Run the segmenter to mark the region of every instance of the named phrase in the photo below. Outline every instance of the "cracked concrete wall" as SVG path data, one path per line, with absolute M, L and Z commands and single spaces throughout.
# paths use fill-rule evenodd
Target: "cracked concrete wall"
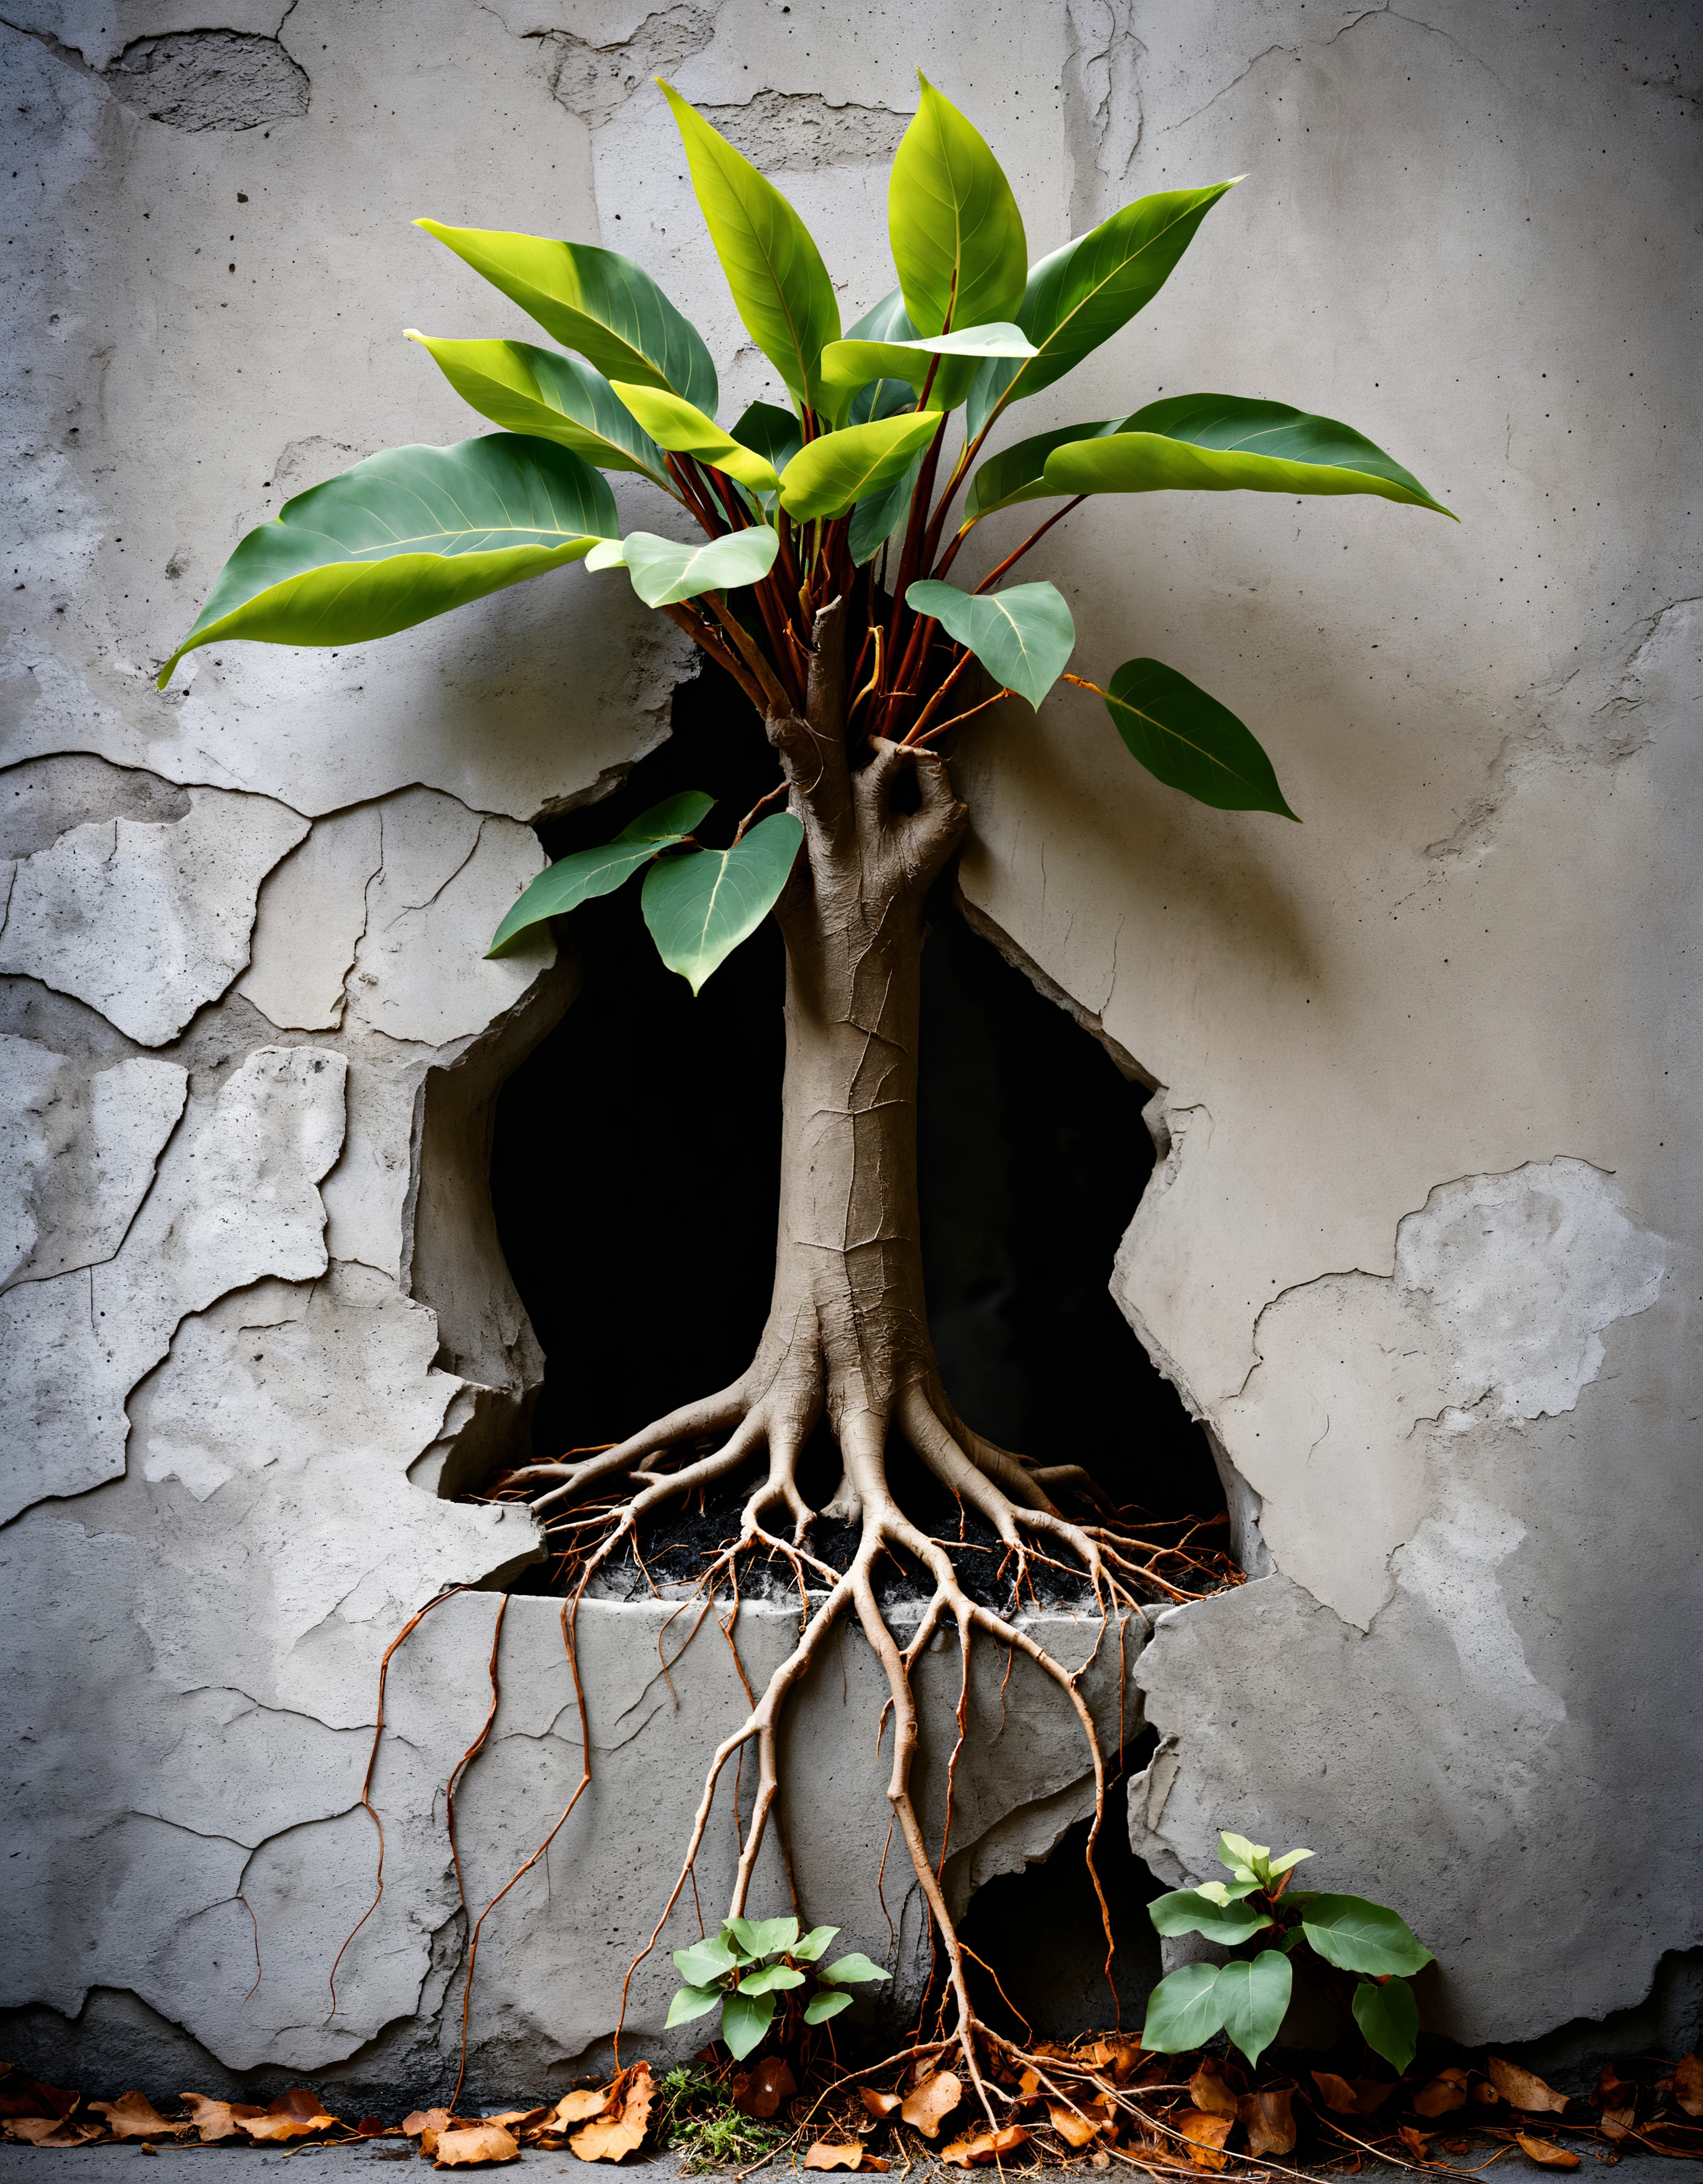
M 921 64 L 997 142 L 1026 209 L 1035 255 L 1133 193 L 1253 171 L 1207 226 L 1172 287 L 1066 398 L 1080 415 L 1196 384 L 1272 394 L 1347 416 L 1411 463 L 1466 518 L 1462 530 L 1379 505 L 1171 499 L 1083 510 L 1056 537 L 1089 672 L 1153 651 L 1243 711 L 1271 748 L 1305 828 L 1198 811 L 1132 769 L 1086 700 L 988 725 L 964 753 L 977 827 L 961 883 L 981 926 L 1155 1089 L 1163 1162 L 1127 1240 L 1116 1291 L 1153 1351 L 1210 1423 L 1252 1572 L 1249 1586 L 1163 1620 L 1137 1668 L 1164 1741 L 1133 1803 L 1137 1847 L 1169 1878 L 1204 1871 L 1223 1825 L 1306 1839 L 1333 1877 L 1399 1901 L 1442 1957 L 1435 2022 L 1500 2038 L 1637 2002 L 1665 1952 L 1699 1941 L 1695 1757 L 1695 1013 L 1685 978 L 1699 701 L 1691 376 L 1695 10 L 1663 16 L 1577 1 L 1539 23 L 1512 7 L 1403 11 L 1098 0 L 891 13 L 771 0 L 6 0 L 10 629 L 0 671 L 0 1342 L 10 1394 L 3 1473 L 19 1827 L 8 2051 L 52 2071 L 119 2067 L 161 2087 L 334 2070 L 351 2086 L 423 2086 L 452 2053 L 467 1925 L 446 1864 L 441 1785 L 481 1716 L 495 1613 L 487 1592 L 436 1610 L 398 1660 L 376 1792 L 392 1862 L 381 1908 L 327 1977 L 341 1936 L 370 1899 L 371 1824 L 359 1805 L 381 1654 L 440 1585 L 493 1585 L 535 1551 L 530 1520 L 443 1499 L 509 1444 L 541 1361 L 495 1247 L 481 1164 L 489 1103 L 504 1074 L 570 1000 L 548 943 L 497 965 L 479 960 L 498 915 L 542 861 L 529 821 L 604 793 L 665 732 L 676 634 L 621 588 L 569 571 L 382 644 L 309 655 L 231 646 L 196 654 L 164 697 L 148 678 L 236 539 L 291 493 L 380 447 L 476 430 L 403 326 L 531 330 L 406 223 L 433 214 L 597 239 L 641 259 L 701 322 L 731 409 L 777 390 L 722 289 L 649 85 L 659 67 L 750 151 L 762 148 L 826 247 L 848 319 L 888 285 L 884 165 Z M 655 1789 L 673 1710 L 636 1663 L 654 1657 L 645 1612 L 598 1602 L 588 1643 L 594 1747 L 609 1756 L 593 1800 L 486 1932 L 475 2068 L 493 2090 L 541 2084 L 594 2050 L 611 2023 L 632 1875 L 668 1862 Z M 462 1842 L 476 1904 L 525 1857 L 579 1766 L 552 1604 L 515 1600 L 499 1736 L 469 1787 Z M 1042 1708 L 1021 1708 L 966 1797 L 959 1886 L 1044 1853 L 1082 1806 L 1081 1756 Z M 878 1828 L 836 1778 L 838 1690 L 812 1702 L 794 1842 L 834 1911 Z M 735 1702 L 718 1640 L 682 1668 L 704 1705 L 683 1753 Z M 882 1946 L 868 1890 L 849 1906 L 860 1945 Z M 754 1611 L 749 1654 L 782 1641 Z

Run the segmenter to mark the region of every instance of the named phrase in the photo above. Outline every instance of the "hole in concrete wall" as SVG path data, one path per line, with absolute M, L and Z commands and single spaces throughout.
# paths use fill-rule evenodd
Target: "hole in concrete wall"
M 777 1206 L 783 960 L 778 933 L 766 925 L 716 972 L 698 999 L 657 959 L 631 889 L 579 910 L 565 943 L 580 956 L 582 989 L 563 1020 L 507 1081 L 496 1109 L 491 1184 L 501 1245 L 548 1362 L 532 1426 L 537 1457 L 620 1438 L 639 1424 L 736 1377 L 752 1356 L 769 1305 Z M 1121 1317 L 1106 1287 L 1114 1254 L 1155 1162 L 1140 1086 L 1123 1078 L 1103 1048 L 971 930 L 953 901 L 949 873 L 936 891 L 924 967 L 920 1134 L 924 1241 L 932 1327 L 948 1391 L 964 1415 L 996 1440 L 1053 1462 L 1085 1461 L 1115 1496 L 1159 1516 L 1211 1515 L 1225 1504 L 1206 1440 Z M 711 669 L 676 693 L 671 739 L 638 768 L 620 794 L 543 830 L 552 857 L 604 840 L 663 796 L 701 786 L 743 810 L 773 785 L 773 760 L 743 705 Z

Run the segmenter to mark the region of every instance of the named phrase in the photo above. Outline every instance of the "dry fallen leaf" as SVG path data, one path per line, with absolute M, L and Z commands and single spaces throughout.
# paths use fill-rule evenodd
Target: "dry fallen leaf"
M 173 2124 L 160 2116 L 141 2092 L 127 2092 L 114 2103 L 94 2102 L 89 2104 L 92 2112 L 105 2116 L 113 2136 L 122 2140 L 177 2136 L 192 2127 L 186 2123 Z
M 242 2128 L 252 2139 L 260 2142 L 278 2142 L 309 2136 L 321 2130 L 337 2127 L 338 2120 L 324 2109 L 316 2094 L 308 2088 L 295 2088 L 275 2098 L 261 2114 L 243 2120 Z
M 1399 2136 L 1410 2152 L 1421 2160 L 1427 2159 L 1429 2141 L 1428 2136 L 1407 2126 L 1399 2126 Z
M 1615 2142 L 1628 2136 L 1635 2123 L 1636 2107 L 1628 2106 L 1620 2109 L 1605 2109 L 1600 2119 L 1600 2128 L 1605 2137 Z
M 445 2108 L 435 2108 L 428 2110 L 414 2112 L 404 2118 L 400 2127 L 404 2137 L 417 2137 L 426 2131 L 440 2131 L 448 2127 L 450 2120 L 450 2112 Z
M 1031 2066 L 1024 2069 L 1018 2081 L 1019 2098 L 1025 2101 L 1037 2099 L 1041 2094 L 1041 2080 L 1038 2072 Z
M 570 2130 L 600 2118 L 609 2111 L 619 2080 L 609 2087 L 581 2089 L 569 2092 L 526 2134 L 529 2142 L 551 2137 L 558 2138 Z
M 62 2119 L 70 2115 L 77 2105 L 81 2096 L 75 2092 L 19 2075 L 8 2083 L 0 2093 L 0 2118 Z
M 1546 2166 L 1571 2170 L 1580 2166 L 1580 2157 L 1578 2153 L 1549 2141 L 1517 2131 L 1514 2135 L 1519 2146 L 1533 2160 Z
M 877 2092 L 865 2086 L 860 2088 L 861 2098 L 869 2114 L 878 2119 L 885 2117 L 901 2106 L 900 2096 Z
M 518 2138 L 523 2131 L 541 2126 L 552 2112 L 547 2104 L 522 2110 L 507 2110 L 473 2120 L 480 2123 L 501 2126 Z
M 1116 2080 L 1121 2085 L 1139 2068 L 1144 2059 L 1144 2051 L 1137 2040 L 1113 2036 L 1104 2043 L 1110 2051 L 1109 2058 Z
M 762 2059 L 742 2081 L 732 2097 L 732 2105 L 742 2113 L 759 2120 L 773 2117 L 783 2101 L 793 2096 L 798 2090 L 796 2081 L 787 2063 L 777 2056 Z
M 1327 2106 L 1338 2114 L 1351 2114 L 1359 2113 L 1358 2097 L 1353 2086 L 1336 2074 L 1315 2070 L 1311 2075 Z
M 1022 2125 L 1012 2124 L 994 2131 L 985 2126 L 950 2142 L 941 2149 L 941 2160 L 959 2166 L 981 2165 L 992 2162 L 1027 2143 L 1032 2134 Z
M 192 2111 L 192 2118 L 202 2142 L 212 2142 L 242 2135 L 247 2121 L 266 2114 L 265 2108 L 249 2104 L 232 2104 L 186 2091 L 179 2097 Z
M 825 2170 L 838 2169 L 887 2170 L 890 2165 L 888 2161 L 872 2154 L 860 2140 L 840 2144 L 820 2140 L 812 2145 L 804 2157 L 802 2166 L 806 2169 Z
M 1222 2170 L 1228 2158 L 1221 2151 L 1235 2121 L 1233 2115 L 1212 2114 L 1190 2106 L 1173 2119 L 1173 2126 L 1188 2143 L 1186 2149 L 1190 2160 L 1199 2166 Z
M 105 2135 L 100 2125 L 88 2122 L 73 2123 L 53 2117 L 9 2118 L 5 2126 L 7 2136 L 23 2142 L 58 2149 L 69 2148 L 103 2138 Z
M 519 2143 L 509 2130 L 497 2122 L 481 2122 L 440 2131 L 436 2139 L 436 2167 L 489 2165 L 520 2159 Z
M 943 2120 L 958 2106 L 961 2095 L 960 2081 L 950 2072 L 933 2072 L 921 2081 L 905 2098 L 900 2109 L 901 2118 L 932 2138 L 936 2136 Z
M 1238 2097 L 1226 2083 L 1216 2064 L 1209 2059 L 1204 2059 L 1189 2080 L 1189 2092 L 1195 2106 L 1208 2114 L 1234 2116 L 1238 2114 Z
M 1515 2064 L 1493 2056 L 1486 2056 L 1485 2072 L 1499 2094 L 1516 2108 L 1523 2111 L 1563 2113 L 1567 2105 L 1567 2097 L 1558 2092 L 1540 2078 Z
M 1263 2090 L 1244 2095 L 1238 2103 L 1238 2116 L 1246 2130 L 1249 2153 L 1255 2156 L 1288 2153 L 1294 2149 L 1297 2136 L 1288 2091 L 1283 2090 Z
M 1703 2116 L 1703 2062 L 1694 2051 L 1681 2058 L 1674 2071 L 1674 2097 L 1680 2108 L 1688 2116 L 1697 2117 Z
M 1423 2087 L 1412 2102 L 1413 2109 L 1423 2117 L 1434 2119 L 1464 2106 L 1469 2098 L 1466 2071 L 1453 2066 L 1443 2071 Z
M 1072 2148 L 1078 2149 L 1088 2144 L 1099 2135 L 1099 2126 L 1097 2121 L 1060 2102 L 1049 2100 L 1047 2106 L 1049 2117 L 1052 2126 Z
M 610 2106 L 604 2119 L 587 2125 L 569 2138 L 569 2148 L 580 2160 L 618 2160 L 637 2149 L 646 2135 L 654 2091 L 648 2062 L 640 2061 L 615 2081 L 610 2091 Z

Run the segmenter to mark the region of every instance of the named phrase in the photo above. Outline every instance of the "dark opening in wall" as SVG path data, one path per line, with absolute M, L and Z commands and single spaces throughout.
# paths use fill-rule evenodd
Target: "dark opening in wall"
M 656 957 L 632 887 L 578 910 L 562 940 L 579 956 L 583 986 L 563 1021 L 508 1080 L 497 1108 L 491 1180 L 501 1243 L 548 1362 L 532 1429 L 537 1457 L 609 1440 L 736 1378 L 750 1360 L 769 1306 L 777 1210 L 783 966 L 779 933 L 767 923 L 717 971 L 698 999 Z M 971 930 L 953 900 L 950 872 L 936 889 L 924 961 L 919 1131 L 923 1237 L 932 1325 L 947 1390 L 961 1414 L 995 1441 L 1052 1462 L 1084 1462 L 1115 1498 L 1162 1517 L 1213 1515 L 1225 1502 L 1204 1434 L 1151 1363 L 1106 1290 L 1113 1256 L 1155 1162 L 1140 1085 L 1126 1080 L 1101 1046 Z M 671 793 L 701 787 L 743 811 L 774 785 L 774 761 L 749 711 L 711 669 L 676 694 L 673 734 L 615 795 L 543 830 L 551 857 L 607 840 L 636 814 Z

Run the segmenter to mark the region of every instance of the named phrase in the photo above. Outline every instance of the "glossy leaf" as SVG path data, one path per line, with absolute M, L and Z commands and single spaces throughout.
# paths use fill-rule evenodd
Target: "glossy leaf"
M 1200 2047 L 1223 2026 L 1225 1999 L 1217 1991 L 1221 1968 L 1199 1963 L 1185 1965 L 1162 1980 L 1149 1993 L 1141 2040 L 1143 2048 L 1149 2052 L 1177 2053 Z
M 847 546 L 854 566 L 861 567 L 878 553 L 883 543 L 889 538 L 907 512 L 925 455 L 921 448 L 912 457 L 910 465 L 899 477 L 879 492 L 860 499 L 854 509 L 847 536 Z
M 416 222 L 530 315 L 560 344 L 585 356 L 605 377 L 667 388 L 713 416 L 720 399 L 715 366 L 702 337 L 643 269 L 617 253 L 587 245 L 507 231 L 451 227 L 424 218 Z
M 722 1938 L 710 1937 L 673 1953 L 673 1960 L 687 1984 L 708 1987 L 736 1969 L 739 1958 Z
M 805 1975 L 782 1964 L 768 1965 L 760 1971 L 741 1975 L 738 1992 L 749 1996 L 795 1988 L 804 1984 Z
M 974 596 L 938 580 L 913 582 L 905 596 L 912 610 L 935 619 L 950 637 L 968 648 L 999 683 L 1018 693 L 1037 708 L 1065 667 L 1075 646 L 1076 634 L 1069 607 L 1055 586 L 1044 582 L 1015 586 L 992 594 Z
M 496 433 L 448 447 L 409 446 L 379 454 L 286 503 L 277 518 L 248 533 L 223 567 L 198 619 L 158 676 L 163 688 L 184 654 L 212 642 L 234 638 L 304 646 L 347 646 L 383 637 L 577 559 L 618 528 L 614 501 L 604 478 L 565 448 L 534 437 Z
M 776 366 L 795 399 L 812 410 L 824 408 L 816 368 L 823 348 L 840 337 L 840 319 L 832 284 L 815 241 L 786 198 L 665 81 L 662 85 L 686 148 L 693 184 L 739 315 L 759 348 Z
M 769 2028 L 776 2008 L 776 1997 L 771 1992 L 749 1997 L 736 1992 L 726 1996 L 723 2003 L 721 2028 L 721 2036 L 735 2059 L 742 2059 L 757 2046 Z
M 575 852 L 553 864 L 530 883 L 499 925 L 487 955 L 493 958 L 505 952 L 524 932 L 591 899 L 614 891 L 660 850 L 687 837 L 712 806 L 714 799 L 700 792 L 689 792 L 665 800 L 641 815 L 608 844 Z M 678 1952 L 675 1959 L 686 1977 L 700 1984 L 714 1975 L 704 1968 L 710 1962 L 692 1952 Z M 698 1948 L 719 1947 L 719 1944 L 703 1943 Z M 682 1960 L 692 1954 L 692 1966 Z
M 889 182 L 889 237 L 907 313 L 920 334 L 966 328 L 1014 319 L 1023 297 L 1027 276 L 1027 248 L 1021 217 L 1006 178 L 986 142 L 962 114 L 920 74 L 920 105 L 895 154 Z
M 821 435 L 804 445 L 792 460 L 781 486 L 780 505 L 796 521 L 835 516 L 848 511 L 858 500 L 882 490 L 905 473 L 914 456 L 933 436 L 942 422 L 938 414 L 932 410 L 893 417 Z
M 764 1920 L 754 1920 L 737 1916 L 724 1922 L 723 1935 L 753 1958 L 762 1958 L 788 1948 L 799 1939 L 799 1927 L 796 1917 L 784 1917 Z
M 1233 1946 L 1246 1941 L 1270 1922 L 1260 1913 L 1240 1901 L 1222 1906 L 1196 1890 L 1181 1890 L 1162 1895 L 1148 1904 L 1149 1916 L 1156 1931 L 1167 1936 L 1198 1932 L 1222 1945 Z
M 823 1981 L 840 1985 L 887 1981 L 891 1975 L 861 1952 L 852 1952 L 818 1972 L 818 1977 Z
M 1133 413 L 1116 434 L 1058 448 L 1047 459 L 1044 477 L 1049 490 L 1065 494 L 1181 489 L 1252 490 L 1305 495 L 1370 494 L 1449 514 L 1414 477 L 1380 448 L 1344 424 L 1281 404 L 1214 393 L 1167 398 Z
M 601 374 L 579 359 L 519 342 L 443 340 L 409 330 L 407 336 L 430 353 L 454 390 L 476 411 L 509 431 L 556 441 L 598 469 L 637 472 L 673 493 L 659 448 L 643 429 Z
M 759 582 L 769 571 L 778 549 L 778 536 L 765 524 L 693 544 L 685 544 L 643 532 L 630 532 L 619 544 L 620 565 L 627 567 L 635 593 L 653 608 L 683 601 L 712 590 L 726 591 Z M 617 566 L 615 554 L 599 555 L 597 566 Z
M 1313 1858 L 1316 1854 L 1308 1848 L 1296 1848 L 1270 1862 L 1267 1870 L 1269 1879 L 1275 1880 L 1302 1863 Z
M 704 413 L 670 393 L 617 380 L 610 382 L 615 395 L 659 448 L 693 457 L 723 471 L 759 492 L 774 492 L 780 482 L 776 470 L 767 460 L 723 431 Z
M 1111 678 L 1105 703 L 1114 724 L 1131 755 L 1160 780 L 1214 809 L 1264 811 L 1294 819 L 1266 752 L 1237 716 L 1179 672 L 1152 659 L 1136 659 L 1123 663 Z
M 1054 383 L 1130 321 L 1160 289 L 1213 205 L 1235 184 L 1227 181 L 1199 189 L 1161 192 L 1139 199 L 1030 268 L 1017 323 L 1037 349 L 1032 359 L 990 368 L 979 376 L 968 421 L 973 437 L 1001 400 L 1024 399 Z
M 821 353 L 821 380 L 842 401 L 868 382 L 885 378 L 901 380 L 920 390 L 933 371 L 938 384 L 938 359 L 1022 359 L 1032 354 L 1032 345 L 1017 326 L 1004 322 L 968 328 L 960 332 L 886 341 L 847 338 L 831 344 Z
M 797 1962 L 813 1963 L 818 1960 L 841 1930 L 837 1927 L 819 1926 L 811 1930 L 798 1941 L 788 1946 L 787 1953 Z
M 802 838 L 802 826 L 790 813 L 778 813 L 758 823 L 737 845 L 724 851 L 693 850 L 661 860 L 648 873 L 642 896 L 644 917 L 665 964 L 687 978 L 694 994 L 730 952 L 756 928 L 785 887 Z
M 804 2013 L 804 2022 L 813 2025 L 822 2023 L 851 2005 L 854 1999 L 851 1994 L 843 1989 L 831 1989 L 815 1994 Z
M 723 2003 L 724 1996 L 720 1987 L 685 1986 L 677 1990 L 671 2003 L 665 2030 L 704 2014 Z
M 916 390 L 907 376 L 899 376 L 875 379 L 854 393 L 843 416 L 846 423 L 863 423 L 916 407 Z M 913 337 L 916 331 L 904 307 L 902 292 L 896 287 L 847 332 L 845 340 L 900 345 Z M 953 405 L 943 398 L 936 405 L 944 410 Z M 838 423 L 838 413 L 831 411 Z
M 1216 1997 L 1222 2005 L 1222 2023 L 1230 2040 L 1252 2065 L 1274 2040 L 1288 2007 L 1294 1978 L 1289 1958 L 1277 1949 L 1261 1950 L 1251 1962 L 1236 1961 L 1220 1969 Z
M 1197 1892 L 1221 1906 L 1241 1900 L 1258 1891 L 1261 1884 L 1257 1879 L 1251 1876 L 1230 1883 L 1211 1881 L 1201 1884 Z
M 1045 480 L 1046 463 L 1055 449 L 1114 433 L 1121 429 L 1121 421 L 1109 421 L 1059 427 L 1012 444 L 982 463 L 973 474 L 966 504 L 966 520 L 975 521 L 997 510 L 1030 499 L 1058 497 L 1058 488 Z
M 1364 1981 L 1356 1988 L 1351 2004 L 1355 2020 L 1370 2048 L 1401 2073 L 1407 2069 L 1416 2052 L 1419 2023 L 1417 2003 L 1406 1980 L 1392 1976 L 1380 1985 Z
M 1396 1912 L 1357 1897 L 1343 1894 L 1317 1894 L 1305 1905 L 1301 1923 L 1306 1941 L 1321 1957 L 1338 1968 L 1375 1975 L 1411 1975 L 1433 1960 L 1432 1953 L 1421 1945 Z
M 1258 1846 L 1240 1834 L 1221 1830 L 1217 1854 L 1221 1862 L 1234 1872 L 1244 1871 L 1251 1877 L 1264 1878 L 1270 1856 L 1270 1846 Z
M 782 471 L 803 443 L 799 421 L 790 410 L 761 401 L 750 404 L 732 428 L 732 437 L 746 448 L 767 460 L 777 474 Z

